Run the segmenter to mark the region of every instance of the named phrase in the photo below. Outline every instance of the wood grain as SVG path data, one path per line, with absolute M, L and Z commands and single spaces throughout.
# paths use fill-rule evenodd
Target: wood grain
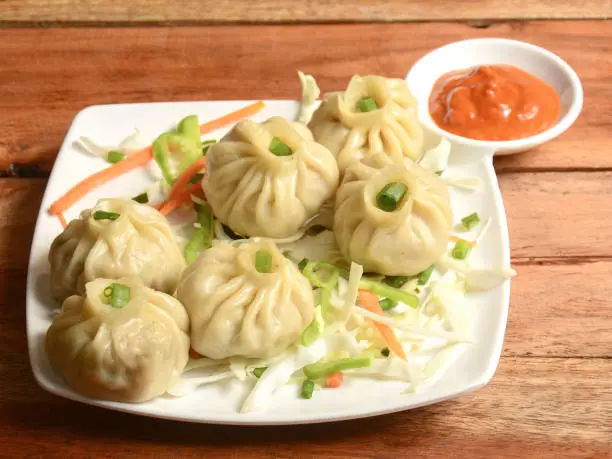
M 499 368 L 490 385 L 470 395 L 421 409 L 376 418 L 325 425 L 260 428 L 197 425 L 158 420 L 113 412 L 74 403 L 47 394 L 37 387 L 29 371 L 24 348 L 0 355 L 0 441 L 7 456 L 20 456 L 25 452 L 32 457 L 141 457 L 268 457 L 283 458 L 306 457 L 362 457 L 379 458 L 402 457 L 527 457 L 550 458 L 608 457 L 612 452 L 610 441 L 612 434 L 612 391 L 608 377 L 612 370 L 612 360 L 580 359 L 502 358 Z
M 612 284 L 608 281 L 612 268 L 612 260 L 595 262 L 585 259 L 578 260 L 562 258 L 529 260 L 515 257 L 514 262 L 519 275 L 512 282 L 512 299 L 504 351 L 506 356 L 601 357 L 612 357 L 612 312 L 609 307 L 612 296 Z M 29 248 L 37 213 L 46 181 L 39 179 L 0 179 L 0 214 L 16 216 L 9 219 L 0 219 L 0 268 L 4 273 L 3 278 L 9 278 L 0 287 L 6 305 L 5 310 L 10 309 L 9 304 L 19 305 L 17 318 L 23 321 L 23 294 L 25 287 Z M 521 186 L 523 194 L 515 190 L 514 185 L 527 177 L 535 176 L 545 180 L 540 182 L 532 178 L 534 184 L 531 188 L 540 189 L 554 183 L 549 174 L 512 174 L 516 177 L 504 187 L 506 203 L 530 202 L 533 208 L 546 209 L 551 196 L 533 196 Z M 530 228 L 542 230 L 539 234 L 518 233 L 528 241 L 542 241 L 554 225 L 549 225 L 545 228 L 531 224 Z M 514 209 L 521 214 L 520 207 L 512 208 L 509 217 L 511 228 L 520 227 L 523 223 L 515 225 Z M 16 327 L 13 321 L 10 333 L 16 332 L 18 337 L 22 337 L 22 326 Z M 593 188 L 612 181 L 606 175 L 602 180 L 593 182 Z M 5 349 L 16 347 L 17 342 L 5 342 Z M 545 220 L 545 216 L 531 215 L 532 221 Z M 575 229 L 569 225 L 556 230 L 570 232 Z M 598 220 L 594 219 L 583 227 L 591 229 Z M 508 185 L 513 185 L 512 200 L 508 195 Z M 575 221 L 579 216 L 569 215 L 568 221 Z M 566 204 L 567 209 L 578 209 L 576 205 Z M 513 245 L 518 235 L 513 233 Z
M 249 23 L 352 22 L 373 22 L 494 19 L 591 18 L 608 18 L 612 16 L 612 2 L 591 0 L 538 0 L 534 1 L 512 0 L 502 2 L 490 0 L 457 0 L 449 7 L 449 0 L 413 0 L 409 2 L 398 0 L 337 0 L 333 2 L 325 0 L 286 0 L 281 3 L 276 0 L 259 0 L 255 2 L 247 0 L 183 0 L 178 7 L 176 2 L 168 0 L 133 0 L 129 2 L 117 0 L 94 1 L 64 0 L 43 0 L 26 6 L 19 0 L 4 0 L 0 5 L 0 21 L 16 24 L 47 23 L 161 23 Z
M 612 40 L 612 27 L 605 21 L 553 21 L 547 22 L 496 24 L 487 29 L 478 29 L 459 24 L 414 23 L 408 24 L 268 26 L 188 27 L 37 29 L 0 29 L 0 124 L 6 128 L 0 139 L 0 170 L 12 162 L 37 163 L 49 170 L 70 123 L 79 110 L 89 105 L 130 102 L 257 98 L 295 98 L 299 96 L 299 86 L 295 73 L 298 69 L 315 74 L 324 90 L 342 88 L 353 74 L 369 72 L 402 77 L 419 57 L 435 47 L 459 39 L 492 36 L 522 39 L 545 47 L 565 58 L 577 71 L 583 81 L 585 92 L 584 112 L 573 127 L 559 138 L 529 153 L 496 160 L 497 171 L 550 170 L 599 170 L 612 168 L 609 140 L 612 129 L 612 85 L 609 62 L 601 59 L 609 53 Z

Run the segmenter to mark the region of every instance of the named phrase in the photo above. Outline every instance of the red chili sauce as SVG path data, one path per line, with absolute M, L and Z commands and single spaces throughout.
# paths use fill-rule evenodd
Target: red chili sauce
M 541 79 L 513 66 L 503 65 L 475 67 L 451 72 L 444 75 L 435 83 L 429 101 L 429 110 L 433 119 L 439 127 L 451 133 L 472 139 L 497 141 L 525 138 L 544 131 L 556 123 L 560 112 L 560 102 L 559 97 L 553 88 Z

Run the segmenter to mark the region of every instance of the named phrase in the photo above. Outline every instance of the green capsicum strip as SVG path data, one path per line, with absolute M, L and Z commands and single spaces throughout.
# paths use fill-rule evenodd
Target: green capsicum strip
M 201 252 L 211 247 L 213 237 L 214 233 L 213 226 L 214 221 L 212 212 L 208 204 L 205 203 L 198 207 L 197 214 L 197 221 L 200 226 L 196 228 L 192 237 L 185 249 L 184 254 L 187 263 L 190 264 L 199 256 Z

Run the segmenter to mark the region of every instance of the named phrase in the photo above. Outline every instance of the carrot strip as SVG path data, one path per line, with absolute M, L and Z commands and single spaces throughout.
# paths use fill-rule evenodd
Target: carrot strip
M 121 175 L 131 170 L 141 166 L 149 162 L 152 158 L 152 150 L 150 146 L 134 153 L 125 159 L 84 179 L 51 205 L 49 211 L 52 215 L 56 215 L 66 210 L 85 196 L 88 192 Z
M 385 324 L 374 322 L 375 325 L 382 335 L 390 350 L 400 358 L 405 361 L 407 360 L 404 350 L 391 328 Z M 369 291 L 360 289 L 358 293 L 359 297 L 360 305 L 371 312 L 381 315 L 385 315 L 375 294 Z
M 197 193 L 201 188 L 201 181 L 199 181 L 187 188 L 177 196 L 166 201 L 159 210 L 161 214 L 166 216 L 172 212 L 177 208 L 184 202 L 188 200 L 192 194 Z
M 186 169 L 177 180 L 171 189 L 169 193 L 169 200 L 178 195 L 184 188 L 194 176 L 198 172 L 205 167 L 206 157 L 202 157 Z
M 449 239 L 455 242 L 462 240 L 464 240 L 464 239 L 454 235 L 451 235 Z M 475 241 L 471 241 L 465 240 L 466 241 L 471 248 L 475 247 L 477 245 Z
M 67 222 L 63 214 L 61 212 L 57 214 L 57 216 L 61 224 L 64 229 L 68 226 Z
M 343 375 L 341 371 L 332 374 L 326 377 L 326 387 L 329 388 L 338 388 L 342 385 L 343 381 Z
M 239 121 L 240 119 L 248 117 L 256 113 L 265 107 L 265 104 L 261 101 L 257 102 L 216 119 L 201 125 L 200 130 L 201 134 L 207 133 L 224 126 L 225 125 Z
M 193 360 L 198 360 L 202 358 L 202 356 L 198 353 L 191 347 L 189 349 L 189 354 L 190 358 L 195 359 Z

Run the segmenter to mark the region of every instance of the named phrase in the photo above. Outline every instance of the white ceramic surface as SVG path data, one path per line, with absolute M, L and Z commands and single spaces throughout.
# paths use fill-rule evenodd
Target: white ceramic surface
M 443 135 L 453 142 L 468 146 L 491 149 L 498 155 L 518 153 L 534 148 L 558 136 L 571 126 L 580 113 L 583 103 L 583 93 L 580 81 L 574 70 L 558 56 L 540 47 L 520 41 L 494 38 L 484 38 L 455 42 L 432 51 L 418 61 L 411 69 L 406 78 L 410 89 L 419 101 L 419 117 L 421 122 L 439 135 Z M 470 139 L 452 134 L 438 127 L 429 114 L 428 101 L 434 83 L 443 75 L 451 71 L 475 66 L 501 64 L 516 66 L 539 77 L 551 85 L 560 97 L 561 111 L 559 119 L 555 125 L 540 134 L 522 139 L 506 141 L 486 141 Z
M 87 136 L 103 144 L 114 145 L 139 127 L 145 139 L 150 140 L 188 114 L 197 114 L 202 122 L 246 105 L 248 101 L 225 101 L 221 102 L 187 102 L 96 106 L 85 109 L 75 118 L 57 158 L 41 206 L 32 246 L 28 277 L 27 298 L 27 331 L 31 363 L 34 375 L 41 386 L 52 393 L 74 400 L 111 409 L 148 416 L 194 422 L 261 425 L 314 423 L 364 417 L 404 410 L 434 403 L 464 394 L 484 386 L 494 374 L 501 352 L 509 304 L 510 282 L 505 282 L 493 290 L 467 295 L 472 307 L 475 333 L 473 342 L 437 381 L 415 394 L 403 394 L 405 383 L 361 379 L 347 380 L 341 389 L 317 391 L 312 400 L 300 400 L 296 385 L 285 386 L 276 393 L 273 405 L 264 413 L 238 414 L 237 409 L 247 390 L 237 381 L 202 387 L 192 394 L 183 398 L 161 397 L 148 403 L 131 404 L 93 400 L 74 392 L 52 370 L 44 350 L 44 335 L 59 305 L 54 303 L 49 292 L 49 269 L 47 258 L 50 243 L 62 231 L 58 220 L 47 213 L 49 205 L 83 177 L 108 166 L 100 159 L 90 157 L 73 148 L 72 144 L 80 136 Z M 492 150 L 475 150 L 457 146 L 453 152 L 446 176 L 479 176 L 483 183 L 482 189 L 473 192 L 451 189 L 452 206 L 457 220 L 477 210 L 482 217 L 492 217 L 492 223 L 485 237 L 470 257 L 474 264 L 489 266 L 509 265 L 509 245 L 505 213 L 492 163 Z M 66 213 L 67 220 L 76 217 L 81 210 L 93 205 L 99 197 L 121 197 L 138 195 L 152 180 L 145 170 L 136 170 L 95 190 Z M 253 118 L 259 121 L 275 115 L 294 118 L 299 104 L 289 101 L 269 101 L 266 108 Z M 221 129 L 207 138 L 218 138 L 222 133 Z

